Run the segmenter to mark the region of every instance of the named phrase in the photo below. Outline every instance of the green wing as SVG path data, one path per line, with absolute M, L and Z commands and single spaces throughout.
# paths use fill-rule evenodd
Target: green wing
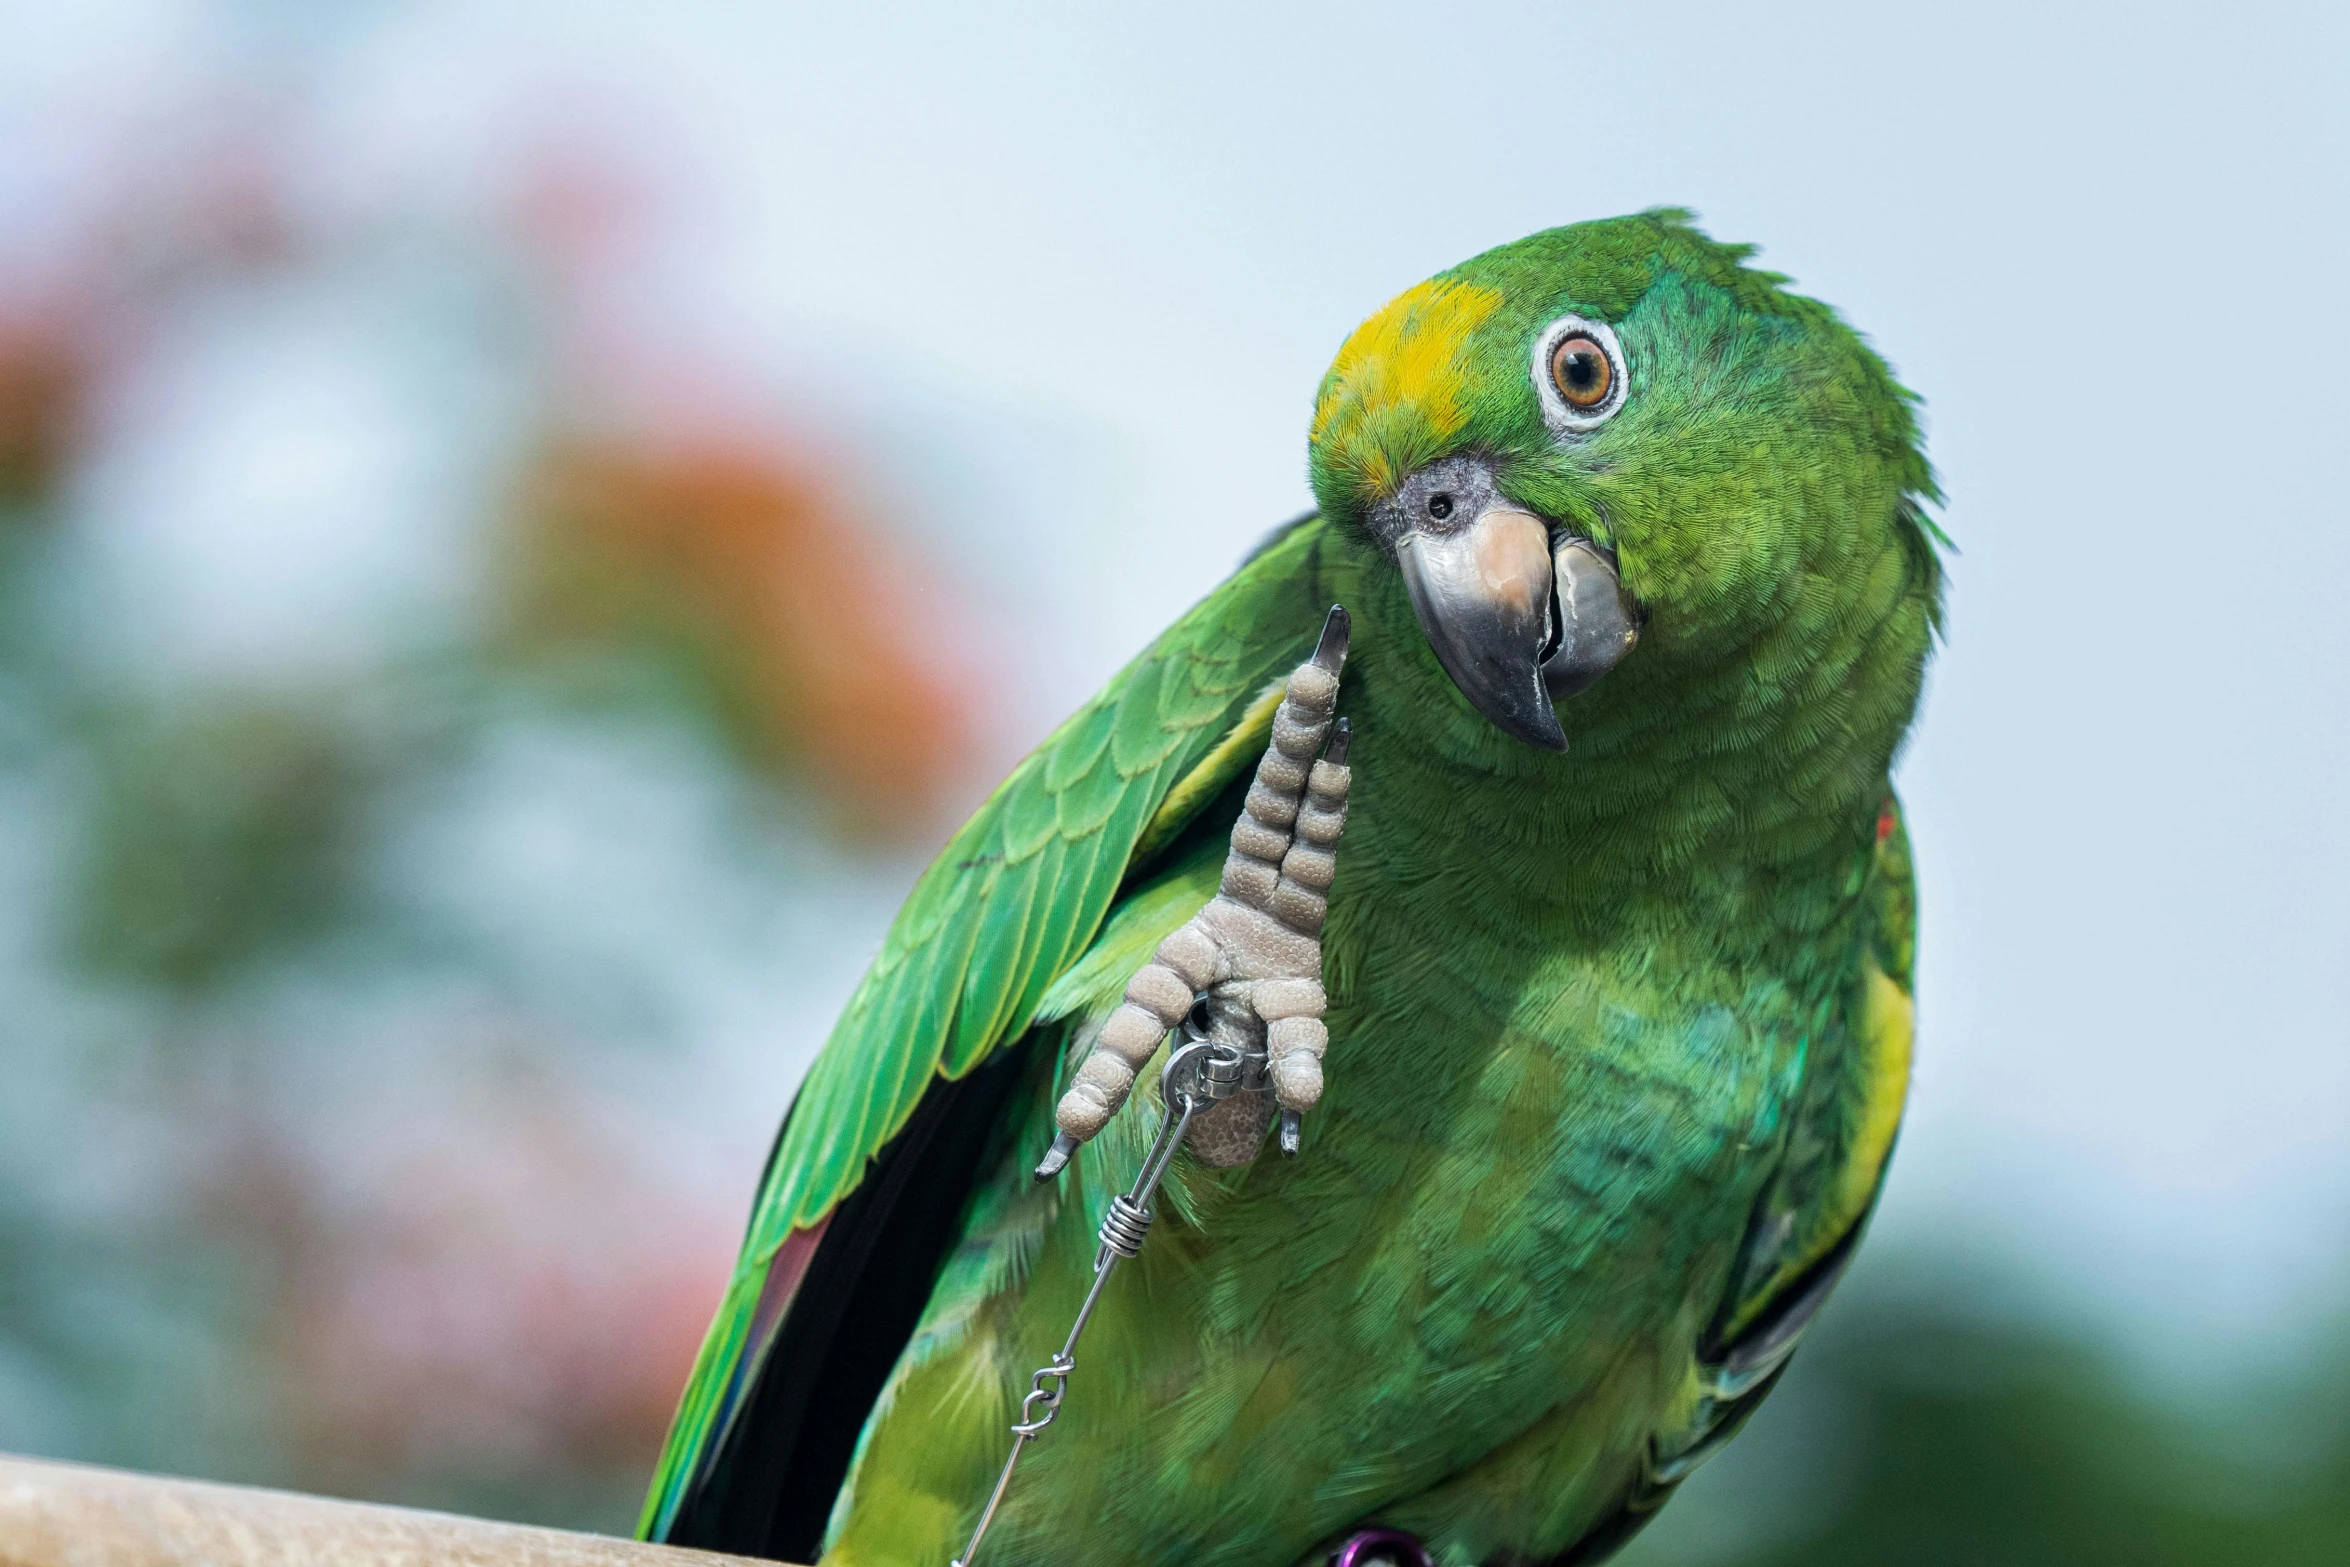
M 783 1307 L 768 1289 L 771 1270 L 792 1265 L 938 1079 L 960 1079 L 1025 1031 L 1048 987 L 1088 948 L 1128 873 L 1254 756 L 1248 733 L 1270 722 L 1269 688 L 1309 651 L 1332 597 L 1328 558 L 1343 546 L 1311 519 L 1279 536 L 1162 636 L 1017 767 L 922 875 L 801 1086 L 759 1192 L 741 1257 L 687 1385 L 639 1525 L 648 1538 L 664 1537 L 688 1488 L 711 1455 Z
M 1896 801 L 1889 793 L 1879 813 L 1876 842 L 1859 887 L 1864 932 L 1839 1010 L 1838 1026 L 1814 1047 L 1778 1174 L 1763 1202 L 1732 1306 L 1726 1312 L 1719 1337 L 1732 1341 L 1750 1336 L 1756 1325 L 1780 1312 L 1824 1266 L 1839 1260 L 1873 1207 L 1901 1121 L 1911 1065 L 1913 1028 L 1914 883 L 1908 843 Z
M 1915 893 L 1910 851 L 1897 800 L 1888 792 L 1879 814 L 1874 851 L 1861 864 L 1854 890 L 1860 905 L 1859 935 L 1834 1026 L 1814 1043 L 1776 1175 L 1757 1205 L 1730 1293 L 1694 1367 L 1697 1395 L 1685 1426 L 1659 1434 L 1652 1448 L 1649 1482 L 1629 1500 L 1623 1524 L 1634 1525 L 1683 1477 L 1724 1444 L 1769 1390 L 1843 1271 L 1880 1192 L 1903 1114 L 1912 1060 Z

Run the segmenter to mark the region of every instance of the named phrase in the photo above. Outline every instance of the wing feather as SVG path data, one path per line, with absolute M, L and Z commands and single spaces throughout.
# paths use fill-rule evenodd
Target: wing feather
M 1337 546 L 1319 523 L 1296 526 L 1193 609 L 1027 758 L 951 840 L 917 883 L 800 1089 L 756 1201 L 740 1261 L 688 1384 L 646 1508 L 643 1530 L 660 1538 L 711 1456 L 787 1306 L 761 1297 L 778 1250 L 828 1220 L 938 1081 L 960 1079 L 1026 1030 L 1049 986 L 1084 952 L 1106 917 L 1148 828 L 1160 842 L 1176 826 L 1161 809 L 1180 779 L 1193 809 L 1216 793 L 1203 762 L 1244 765 L 1249 749 L 1221 742 L 1250 717 L 1260 692 L 1306 654 L 1332 597 L 1325 553 Z
M 1684 1423 L 1654 1435 L 1647 1474 L 1624 1503 L 1627 1527 L 1649 1514 L 1677 1482 L 1728 1441 L 1772 1386 L 1848 1263 L 1882 1186 L 1905 1100 L 1911 1056 L 1911 961 L 1915 898 L 1908 848 L 1897 801 L 1888 793 L 1879 818 L 1875 849 L 1859 888 L 1862 920 L 1839 1026 L 1814 1045 L 1801 1098 L 1794 1108 L 1778 1170 L 1749 1221 L 1744 1259 L 1691 1371 L 1695 1396 Z

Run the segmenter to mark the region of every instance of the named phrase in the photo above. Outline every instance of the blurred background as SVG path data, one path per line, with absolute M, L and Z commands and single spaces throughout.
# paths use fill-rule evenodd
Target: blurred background
M 923 859 L 1007 765 L 1304 500 L 1304 416 L 1326 360 L 1355 321 L 1426 273 L 1540 226 L 1678 202 L 1845 311 L 1922 394 L 1955 540 L 1949 633 L 1902 777 L 1924 880 L 1921 1053 L 1909 1125 L 1871 1247 L 1773 1403 L 1627 1558 L 1646 1564 L 2323 1563 L 2350 1560 L 2350 538 L 2342 486 L 2347 23 L 2339 6 L 1298 6 L 950 7 L 251 0 L 18 0 L 0 85 L 0 1448 L 625 1530 L 793 1085 Z

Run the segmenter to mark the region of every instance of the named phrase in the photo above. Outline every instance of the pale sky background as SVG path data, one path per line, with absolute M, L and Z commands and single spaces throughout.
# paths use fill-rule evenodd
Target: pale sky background
M 1921 394 L 1953 539 L 1949 633 L 1902 776 L 1923 876 L 1921 1058 L 1882 1233 L 1949 1237 L 2016 1254 L 2159 1346 L 2209 1335 L 2249 1348 L 2350 1283 L 2350 510 L 2340 475 L 2350 323 L 2342 292 L 2350 25 L 2339 5 L 969 6 L 438 3 L 321 9 L 90 0 L 13 7 L 0 66 L 0 218 L 85 168 L 90 126 L 161 114 L 209 73 L 267 80 L 313 118 L 303 173 L 325 205 L 464 200 L 505 168 L 495 150 L 543 123 L 579 131 L 669 192 L 664 224 L 615 285 L 848 440 L 886 454 L 938 560 L 1017 609 L 1024 733 L 1039 735 L 1305 500 L 1302 439 L 1311 390 L 1345 331 L 1405 285 L 1479 250 L 1553 224 L 1679 203 L 1846 313 Z M 407 435 L 368 398 L 286 394 L 321 341 L 369 341 L 329 300 L 243 369 L 250 472 L 221 472 L 232 431 L 194 421 L 123 492 L 181 503 L 124 548 L 159 565 L 146 604 L 186 656 L 286 657 L 348 632 L 328 609 L 378 591 L 413 544 L 414 513 L 366 502 L 360 478 L 404 470 Z M 806 1043 L 763 1055 L 776 1109 Z M 238 483 L 280 496 L 279 521 L 258 531 Z M 496 417 L 496 387 L 440 418 Z M 310 498 L 342 507 L 322 533 Z

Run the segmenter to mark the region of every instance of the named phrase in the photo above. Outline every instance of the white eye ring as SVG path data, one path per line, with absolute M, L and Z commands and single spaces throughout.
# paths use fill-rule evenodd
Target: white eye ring
M 1531 373 L 1546 424 L 1561 436 L 1582 434 L 1605 422 L 1623 406 L 1630 388 L 1627 362 L 1615 333 L 1607 324 L 1570 314 L 1553 321 L 1536 337 L 1531 362 Z M 1580 336 L 1597 343 L 1608 359 L 1611 383 L 1603 401 L 1587 409 L 1569 404 L 1552 377 L 1550 361 L 1563 340 Z

